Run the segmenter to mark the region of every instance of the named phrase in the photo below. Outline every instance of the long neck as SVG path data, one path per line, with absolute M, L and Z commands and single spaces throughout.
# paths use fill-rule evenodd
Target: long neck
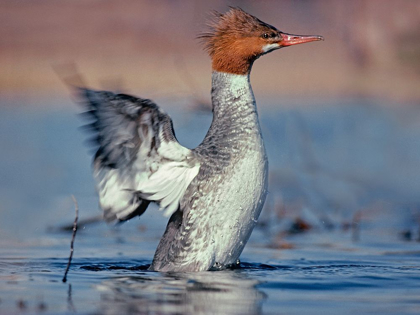
M 245 128 L 244 124 L 254 123 L 256 118 L 256 106 L 254 97 L 249 78 L 249 74 L 241 75 L 227 73 L 214 71 L 212 75 L 212 91 L 211 93 L 214 119 L 213 117 L 213 124 L 219 125 L 222 124 L 226 126 L 234 127 L 240 123 Z
M 204 145 L 217 144 L 223 145 L 228 141 L 230 144 L 237 143 L 237 140 L 246 140 L 250 136 L 255 139 L 255 135 L 260 135 L 260 131 L 255 101 L 249 79 L 249 74 L 245 75 L 239 75 L 214 71 L 212 75 L 212 93 L 211 91 L 213 110 L 213 120 L 210 128 L 202 144 Z

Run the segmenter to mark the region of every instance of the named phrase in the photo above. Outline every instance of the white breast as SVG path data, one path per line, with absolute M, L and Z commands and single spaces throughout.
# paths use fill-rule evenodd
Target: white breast
M 256 224 L 265 200 L 267 189 L 267 177 L 268 165 L 263 145 L 260 150 L 247 153 L 235 166 L 232 173 L 228 174 L 220 187 L 218 196 L 216 196 L 217 208 L 212 209 L 217 213 L 217 219 L 221 228 L 215 236 L 216 239 L 214 251 L 214 255 L 215 261 L 222 265 L 235 263 L 239 257 Z

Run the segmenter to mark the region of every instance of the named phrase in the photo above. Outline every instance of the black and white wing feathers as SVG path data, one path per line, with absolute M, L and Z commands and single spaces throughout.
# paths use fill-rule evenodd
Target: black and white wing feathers
M 94 120 L 89 126 L 95 133 L 94 139 L 99 147 L 94 159 L 94 175 L 101 206 L 104 211 L 104 216 L 107 221 L 119 220 L 123 221 L 142 214 L 146 209 L 150 202 L 157 202 L 161 209 L 165 209 L 165 215 L 170 215 L 176 211 L 187 188 L 199 170 L 200 164 L 194 156 L 192 151 L 180 145 L 175 137 L 170 117 L 159 109 L 159 107 L 149 100 L 133 97 L 128 95 L 80 88 L 81 93 L 86 102 L 88 116 Z

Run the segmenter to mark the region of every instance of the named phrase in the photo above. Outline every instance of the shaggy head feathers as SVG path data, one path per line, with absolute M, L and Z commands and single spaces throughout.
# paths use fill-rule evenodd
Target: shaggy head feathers
M 268 44 L 278 42 L 279 38 L 279 31 L 274 27 L 266 23 L 238 8 L 232 8 L 227 12 L 223 14 L 215 12 L 213 21 L 209 23 L 210 31 L 199 36 L 204 43 L 206 49 L 212 59 L 213 70 L 238 74 L 246 74 L 250 71 L 253 61 L 266 52 L 262 48 Z

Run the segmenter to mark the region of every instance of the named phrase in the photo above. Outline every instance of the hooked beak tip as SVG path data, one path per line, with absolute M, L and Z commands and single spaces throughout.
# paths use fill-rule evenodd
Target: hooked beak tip
M 280 43 L 281 46 L 286 47 L 284 46 L 289 46 L 306 43 L 314 41 L 324 41 L 324 37 L 319 35 L 296 35 L 284 33 L 282 33 L 282 40 Z

